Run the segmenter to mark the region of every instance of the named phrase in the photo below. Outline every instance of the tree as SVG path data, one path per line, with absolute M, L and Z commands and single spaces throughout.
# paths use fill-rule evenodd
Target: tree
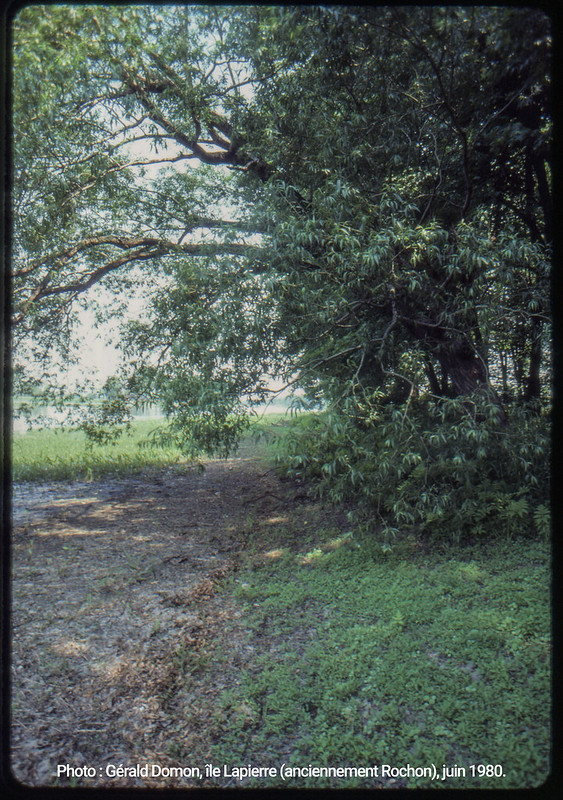
M 305 390 L 307 400 L 330 406 L 334 427 L 323 441 L 346 440 L 360 463 L 358 441 L 380 448 L 381 415 L 397 413 L 405 434 L 386 437 L 398 453 L 418 413 L 436 413 L 442 433 L 452 428 L 446 417 L 455 409 L 457 430 L 486 431 L 504 425 L 522 403 L 548 398 L 549 271 L 551 232 L 549 20 L 541 11 L 505 8 L 267 7 L 67 7 L 25 8 L 14 21 L 14 120 L 16 129 L 14 287 L 16 333 L 66 345 L 69 331 L 61 323 L 98 281 L 124 293 L 133 265 L 142 265 L 143 290 L 152 295 L 152 316 L 123 332 L 131 369 L 123 384 L 132 396 L 159 398 L 185 444 L 229 451 L 244 424 L 241 398 L 263 399 L 269 377 L 282 375 Z M 343 459 L 347 483 L 362 485 L 372 506 L 374 479 Z M 333 482 L 340 467 L 324 453 L 325 477 Z M 410 471 L 425 459 L 413 450 Z

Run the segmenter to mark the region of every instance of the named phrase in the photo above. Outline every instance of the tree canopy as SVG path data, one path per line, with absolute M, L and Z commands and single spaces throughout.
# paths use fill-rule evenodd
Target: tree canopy
M 98 311 L 102 317 L 121 314 L 125 297 L 137 291 L 146 298 L 149 310 L 122 330 L 129 368 L 110 388 L 128 401 L 151 400 L 161 403 L 184 447 L 229 452 L 245 423 L 244 400 L 263 401 L 275 377 L 304 390 L 304 402 L 327 410 L 290 445 L 286 462 L 294 471 L 317 478 L 335 500 L 358 497 L 369 515 L 391 528 L 400 522 L 432 525 L 446 517 L 461 529 L 504 492 L 499 513 L 544 507 L 546 439 L 538 434 L 534 415 L 549 401 L 551 211 L 550 20 L 541 10 L 508 7 L 230 6 L 53 6 L 24 7 L 13 21 L 14 220 L 13 269 L 14 353 L 25 339 L 69 353 L 73 316 L 97 283 L 115 298 Z M 491 499 L 470 489 L 489 480 Z

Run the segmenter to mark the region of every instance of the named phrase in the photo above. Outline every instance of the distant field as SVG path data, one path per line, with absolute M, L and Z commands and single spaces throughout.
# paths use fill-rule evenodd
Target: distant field
M 99 445 L 90 443 L 83 431 L 68 429 L 51 429 L 33 430 L 22 433 L 15 432 L 12 439 L 12 476 L 14 481 L 40 481 L 82 479 L 92 479 L 108 475 L 120 475 L 181 464 L 184 460 L 180 451 L 175 448 L 165 449 L 140 445 L 148 440 L 149 434 L 163 422 L 158 420 L 136 420 L 128 434 L 123 434 L 115 443 Z
M 110 444 L 92 444 L 82 430 L 57 428 L 49 429 L 34 429 L 23 432 L 14 432 L 12 439 L 12 477 L 15 482 L 83 479 L 90 480 L 106 476 L 125 475 L 155 469 L 184 465 L 188 462 L 180 450 L 174 447 L 164 448 L 150 445 L 150 433 L 166 423 L 160 419 L 138 419 L 133 422 L 131 430 Z M 273 435 L 279 434 L 290 417 L 288 412 L 261 412 L 253 421 L 248 433 L 244 439 L 246 452 L 250 448 L 260 450 L 272 439 Z

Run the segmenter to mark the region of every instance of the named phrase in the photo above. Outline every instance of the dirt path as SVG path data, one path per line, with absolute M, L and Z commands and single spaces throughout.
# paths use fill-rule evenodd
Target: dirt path
M 194 785 L 189 779 L 107 778 L 104 765 L 155 762 L 161 766 L 186 764 L 178 755 L 202 750 L 210 699 L 236 678 L 237 671 L 249 658 L 243 620 L 227 593 L 218 594 L 222 580 L 234 578 L 241 558 L 277 546 L 269 534 L 283 518 L 284 508 L 300 502 L 294 485 L 282 483 L 257 460 L 242 451 L 236 459 L 210 462 L 203 474 L 164 472 L 156 477 L 43 485 L 17 485 L 13 492 L 12 633 L 12 767 L 16 779 L 30 785 L 69 785 L 68 778 L 55 779 L 57 765 L 94 766 L 97 774 L 79 785 L 144 786 Z M 199 667 L 213 658 L 214 646 L 228 636 L 228 664 L 197 681 Z M 179 719 L 179 709 L 190 718 Z

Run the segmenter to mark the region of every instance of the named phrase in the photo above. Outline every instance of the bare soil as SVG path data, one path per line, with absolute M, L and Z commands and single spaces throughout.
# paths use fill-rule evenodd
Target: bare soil
M 204 786 L 207 782 L 185 778 L 107 777 L 106 765 L 204 766 L 200 759 L 221 734 L 221 714 L 216 701 L 223 688 L 236 686 L 239 673 L 254 659 L 256 645 L 250 645 L 243 614 L 230 592 L 240 566 L 278 556 L 281 547 L 304 553 L 330 512 L 305 498 L 303 490 L 292 482 L 283 482 L 244 446 L 235 459 L 208 462 L 204 473 L 167 470 L 157 474 L 89 482 L 15 485 L 13 492 L 12 593 L 12 690 L 11 753 L 14 778 L 30 786 L 72 785 L 68 777 L 56 777 L 57 765 L 94 766 L 97 775 L 75 783 L 94 786 Z M 344 524 L 333 513 L 329 522 Z

